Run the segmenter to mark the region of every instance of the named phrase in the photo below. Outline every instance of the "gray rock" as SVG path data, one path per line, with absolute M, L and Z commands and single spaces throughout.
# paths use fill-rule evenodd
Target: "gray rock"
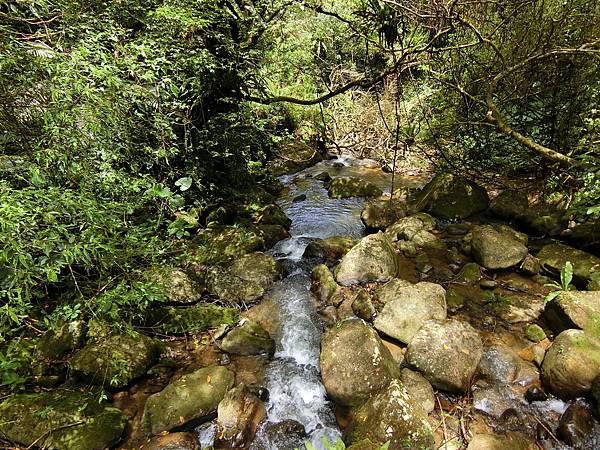
M 386 229 L 385 233 L 392 242 L 403 240 L 412 240 L 415 235 L 416 234 L 421 231 L 431 231 L 435 229 L 436 223 L 435 219 L 427 213 L 418 213 L 407 217 L 400 219 L 391 225 Z
M 313 239 L 307 246 L 303 255 L 305 258 L 323 258 L 326 262 L 335 263 L 345 255 L 350 249 L 356 245 L 357 240 L 346 236 L 335 236 L 324 239 Z
M 402 383 L 410 397 L 416 402 L 420 404 L 427 414 L 431 412 L 435 409 L 435 396 L 433 388 L 429 382 L 420 374 L 407 368 L 403 368 L 401 372 L 401 379 Z
M 516 232 L 508 227 L 500 228 L 496 228 L 485 225 L 473 227 L 472 236 L 471 247 L 474 258 L 477 262 L 486 268 L 492 270 L 509 268 L 520 263 L 529 252 L 525 244 L 517 238 Z
M 422 282 L 411 286 L 401 287 L 395 291 L 393 298 L 385 304 L 381 312 L 374 321 L 374 325 L 377 330 L 408 344 L 423 324 L 430 319 L 442 320 L 446 318 L 446 312 L 445 291 L 443 287 L 437 284 L 426 282 Z
M 164 286 L 166 299 L 170 302 L 189 304 L 199 301 L 205 289 L 204 285 L 193 279 L 186 273 L 180 269 L 172 268 L 163 269 L 154 276 L 155 280 Z
M 353 299 L 352 304 L 352 310 L 356 316 L 366 321 L 372 321 L 376 314 L 376 310 L 371 300 L 371 298 L 368 292 L 364 290 L 360 290 Z
M 375 290 L 375 297 L 378 302 L 385 304 L 395 299 L 399 290 L 403 288 L 415 286 L 411 282 L 398 278 L 394 278 L 380 287 Z
M 340 263 L 335 270 L 335 276 L 338 283 L 344 286 L 374 281 L 381 282 L 385 282 L 396 276 L 398 269 L 398 257 L 393 247 L 386 236 L 382 233 L 367 235 L 343 257 Z
M 413 338 L 408 347 L 406 357 L 408 364 L 423 374 L 428 381 L 435 387 L 443 390 L 463 392 L 467 391 L 472 377 L 483 353 L 483 348 L 480 336 L 469 324 L 451 319 L 443 321 L 432 320 L 425 322 Z
M 384 345 L 375 331 L 359 319 L 350 319 L 330 328 L 324 333 L 321 339 L 320 367 L 323 383 L 330 398 L 338 404 L 346 406 L 359 406 L 374 394 L 382 390 L 395 378 L 399 377 L 400 371 L 390 352 Z
M 490 211 L 497 216 L 504 219 L 510 220 L 524 213 L 528 206 L 528 198 L 526 193 L 521 191 L 505 190 L 498 195 L 490 204 Z
M 537 255 L 540 261 L 542 269 L 554 275 L 558 275 L 565 265 L 567 261 L 571 262 L 573 266 L 573 274 L 576 282 L 586 283 L 591 281 L 594 272 L 600 271 L 600 258 L 585 252 L 560 243 L 552 243 L 543 247 Z
M 544 316 L 550 328 L 557 334 L 567 329 L 582 329 L 587 331 L 600 337 L 600 291 L 569 291 L 560 293 L 556 298 L 546 304 Z
M 219 404 L 227 392 L 234 386 L 234 373 L 221 366 L 212 366 L 204 368 L 183 376 L 165 387 L 162 391 L 152 395 L 147 399 L 142 420 L 143 424 L 153 435 L 170 430 L 192 420 L 204 417 L 215 412 Z
M 406 202 L 399 200 L 380 199 L 370 201 L 366 204 L 361 214 L 361 218 L 367 229 L 376 230 L 384 230 L 398 220 L 406 216 L 407 214 L 407 207 Z
M 233 354 L 249 356 L 250 355 L 273 354 L 275 350 L 275 342 L 270 336 L 268 332 L 257 323 L 247 319 L 242 319 L 239 325 L 231 330 L 223 339 L 220 345 L 221 349 L 228 353 Z
M 534 442 L 523 433 L 515 432 L 510 432 L 506 435 L 494 434 L 475 434 L 469 443 L 467 450 L 532 450 L 537 447 Z

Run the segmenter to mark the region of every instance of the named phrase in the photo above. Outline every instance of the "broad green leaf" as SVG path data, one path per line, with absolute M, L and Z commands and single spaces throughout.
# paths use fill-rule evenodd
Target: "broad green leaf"
M 573 277 L 573 267 L 571 262 L 567 261 L 562 271 L 561 272 L 561 283 L 564 290 L 568 290 L 568 289 Z
M 193 181 L 191 177 L 182 177 L 175 182 L 175 186 L 179 187 L 180 191 L 187 191 L 192 185 Z
M 553 300 L 560 295 L 563 291 L 557 290 L 558 291 L 554 291 L 545 296 L 544 300 L 547 303 Z

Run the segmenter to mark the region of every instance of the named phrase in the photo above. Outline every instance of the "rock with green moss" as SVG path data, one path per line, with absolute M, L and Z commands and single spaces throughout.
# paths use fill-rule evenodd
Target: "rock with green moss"
M 526 193 L 522 191 L 506 190 L 498 195 L 490 204 L 490 211 L 495 215 L 506 220 L 510 220 L 524 213 L 528 206 L 528 197 Z
M 275 204 L 270 204 L 265 206 L 261 209 L 253 214 L 253 219 L 256 224 L 267 225 L 277 225 L 281 226 L 286 229 L 290 228 L 292 221 L 287 216 L 283 210 L 279 205 Z
M 0 405 L 0 434 L 2 438 L 20 444 L 29 448 L 33 446 L 63 450 L 100 450 L 114 446 L 120 440 L 127 422 L 126 418 L 120 410 L 99 402 L 96 397 L 75 392 L 58 390 L 50 392 L 10 395 Z
M 363 209 L 361 216 L 362 221 L 368 230 L 383 230 L 407 215 L 407 205 L 405 201 L 394 199 L 377 199 L 368 202 Z
M 568 222 L 568 217 L 565 211 L 561 210 L 555 206 L 550 204 L 541 203 L 530 206 L 521 214 L 517 218 L 517 223 L 527 231 L 536 235 L 547 235 L 554 236 L 558 235 L 567 228 Z
M 567 329 L 583 329 L 600 338 L 600 291 L 569 291 L 567 292 L 562 292 L 554 299 L 546 304 L 544 315 L 546 321 L 552 330 L 556 333 L 560 333 Z
M 403 385 L 412 399 L 420 404 L 427 414 L 431 412 L 435 409 L 435 394 L 432 386 L 421 374 L 407 368 L 403 368 L 401 372 L 401 380 Z
M 386 388 L 389 383 L 400 375 L 399 367 L 375 331 L 360 319 L 348 319 L 333 326 L 324 333 L 321 340 L 320 366 L 323 383 L 330 398 L 338 404 L 346 406 L 357 406 L 362 404 L 374 394 Z
M 215 448 L 247 448 L 251 443 L 260 424 L 266 416 L 265 404 L 242 383 L 228 391 L 218 406 L 218 414 L 217 425 L 218 429 L 217 436 L 215 443 Z
M 537 448 L 536 444 L 533 440 L 523 433 L 515 432 L 510 432 L 506 435 L 494 434 L 475 434 L 469 443 L 467 450 L 532 450 Z
M 350 442 L 359 442 L 365 439 L 382 444 L 389 441 L 389 449 L 401 449 L 406 448 L 435 450 L 434 437 L 427 418 L 427 414 L 419 402 L 412 398 L 399 380 L 393 380 L 385 390 L 372 397 L 361 407 L 356 411 L 348 433 Z
M 537 256 L 539 258 L 542 269 L 557 276 L 564 267 L 567 261 L 572 263 L 573 268 L 573 274 L 576 282 L 585 283 L 589 283 L 593 278 L 593 274 L 600 271 L 600 258 L 593 255 L 566 245 L 556 242 L 545 246 L 541 249 Z
M 569 399 L 585 395 L 591 390 L 593 382 L 600 374 L 600 340 L 582 330 L 571 329 L 562 332 L 556 338 L 547 352 L 542 364 L 541 373 L 544 384 L 555 394 L 564 399 Z
M 474 259 L 485 268 L 494 270 L 501 269 L 505 269 L 519 264 L 528 254 L 528 250 L 522 239 L 517 233 L 509 227 L 499 227 L 495 228 L 488 225 L 473 227 L 472 234 L 471 248 Z
M 354 314 L 358 317 L 366 321 L 372 321 L 375 316 L 377 312 L 371 300 L 371 296 L 367 290 L 362 289 L 357 292 L 352 301 L 351 307 Z
M 275 342 L 270 336 L 268 332 L 257 323 L 247 319 L 243 319 L 238 326 L 232 329 L 222 340 L 220 346 L 222 350 L 232 354 L 249 356 L 247 355 L 273 354 L 275 349 Z
M 357 241 L 356 239 L 344 236 L 336 236 L 323 239 L 313 239 L 307 246 L 303 256 L 309 258 L 322 258 L 327 262 L 334 263 L 343 257 L 350 249 L 356 245 Z
M 446 319 L 445 289 L 441 285 L 427 282 L 421 282 L 414 285 L 400 287 L 396 289 L 390 301 L 386 302 L 382 310 L 374 321 L 374 327 L 379 331 L 402 342 L 409 344 L 421 326 L 428 320 L 433 319 L 442 320 Z
M 344 256 L 335 270 L 335 277 L 338 283 L 344 286 L 374 281 L 383 282 L 387 281 L 396 276 L 399 264 L 397 255 L 386 234 L 380 233 L 369 235 L 365 237 Z
M 448 288 L 446 291 L 446 304 L 448 309 L 452 311 L 458 310 L 464 306 L 465 301 L 465 297 L 453 288 Z
M 45 358 L 54 359 L 60 358 L 80 347 L 84 342 L 86 330 L 85 322 L 80 320 L 64 323 L 54 330 L 50 330 L 45 333 L 40 340 L 37 347 L 40 355 Z
M 196 245 L 193 253 L 197 262 L 205 264 L 218 264 L 252 252 L 266 250 L 265 241 L 260 231 L 253 227 L 243 227 L 225 226 L 227 227 L 206 228 L 200 231 L 194 241 Z
M 443 173 L 435 176 L 423 189 L 417 196 L 416 206 L 419 210 L 425 208 L 435 215 L 439 217 L 451 219 L 463 219 L 484 211 L 489 207 L 489 198 L 486 190 L 475 183 L 462 177 Z
M 381 450 L 382 445 L 375 443 L 369 439 L 364 439 L 357 442 L 353 443 L 348 446 L 346 450 Z
M 528 339 L 536 343 L 546 339 L 546 335 L 544 331 L 539 325 L 535 324 L 528 324 L 525 329 L 525 333 Z
M 464 265 L 459 272 L 455 277 L 454 280 L 458 282 L 471 283 L 475 283 L 479 282 L 482 277 L 482 268 L 476 263 L 472 262 Z
M 234 373 L 221 366 L 210 366 L 183 376 L 165 387 L 162 391 L 152 395 L 147 399 L 142 420 L 143 426 L 154 435 L 180 426 L 190 421 L 203 418 L 215 413 L 219 404 L 234 384 Z
M 157 361 L 160 351 L 159 345 L 152 339 L 143 335 L 132 336 L 123 334 L 121 335 L 113 335 L 103 340 L 89 343 L 74 354 L 69 363 L 72 369 L 82 374 L 93 383 L 107 385 L 116 388 L 125 386 L 135 379 L 145 374 L 148 369 Z
M 405 356 L 408 364 L 423 374 L 428 381 L 436 388 L 454 392 L 466 392 L 469 386 L 483 352 L 482 340 L 476 330 L 467 323 L 452 319 L 442 321 L 434 320 L 426 321 L 414 336 L 409 345 Z
M 411 241 L 416 234 L 423 231 L 427 231 L 429 232 L 435 229 L 436 225 L 435 219 L 427 213 L 418 213 L 398 220 L 387 228 L 385 232 L 391 242 L 394 242 L 404 240 Z
M 201 280 L 193 278 L 185 272 L 180 269 L 172 268 L 166 268 L 162 269 L 157 269 L 153 277 L 155 281 L 161 284 L 164 288 L 164 293 L 167 301 L 176 303 L 189 304 L 199 301 L 205 289 L 205 285 Z
M 152 327 L 166 334 L 180 334 L 205 331 L 223 324 L 231 325 L 236 324 L 239 320 L 239 313 L 237 309 L 233 308 L 222 307 L 214 304 L 202 304 L 191 307 L 169 307 L 155 308 L 148 313 L 145 325 Z
M 375 298 L 379 303 L 386 304 L 392 301 L 396 298 L 397 294 L 400 289 L 414 286 L 409 281 L 398 278 L 394 278 L 382 286 L 378 287 L 375 291 Z
M 314 267 L 312 271 L 312 276 L 311 291 L 314 293 L 321 304 L 325 305 L 329 304 L 329 301 L 338 289 L 339 287 L 328 267 L 324 264 L 321 264 Z
M 376 185 L 358 177 L 336 177 L 329 182 L 327 186 L 329 195 L 330 197 L 338 199 L 356 197 L 380 197 L 384 192 Z

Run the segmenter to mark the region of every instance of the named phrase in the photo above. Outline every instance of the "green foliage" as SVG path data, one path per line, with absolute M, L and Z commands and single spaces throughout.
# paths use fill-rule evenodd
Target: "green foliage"
M 560 275 L 560 284 L 555 281 L 545 285 L 556 289 L 545 296 L 545 301 L 547 302 L 551 301 L 561 294 L 569 291 L 574 288 L 571 283 L 573 279 L 573 266 L 571 262 L 567 261 L 564 266 L 561 270 Z

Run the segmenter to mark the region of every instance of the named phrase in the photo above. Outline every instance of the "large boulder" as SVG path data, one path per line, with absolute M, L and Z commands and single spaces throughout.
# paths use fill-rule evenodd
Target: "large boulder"
M 159 307 L 147 312 L 144 324 L 153 328 L 167 334 L 179 334 L 205 331 L 212 328 L 215 328 L 223 324 L 230 325 L 236 324 L 239 320 L 239 310 L 235 308 L 224 307 L 214 304 L 200 304 L 190 307 Z
M 43 335 L 38 344 L 38 352 L 42 357 L 52 359 L 58 359 L 78 348 L 84 343 L 86 328 L 84 321 L 78 320 L 64 323 L 55 329 L 49 330 Z
M 557 334 L 567 329 L 582 329 L 594 334 L 600 338 L 600 291 L 570 291 L 560 293 L 556 298 L 546 304 L 544 315 L 546 321 L 552 330 Z
M 375 298 L 379 303 L 386 304 L 392 301 L 397 297 L 397 293 L 400 289 L 414 286 L 412 282 L 398 278 L 394 278 L 382 286 L 378 287 L 375 291 Z
M 199 301 L 205 289 L 204 285 L 193 279 L 185 272 L 179 269 L 171 268 L 161 270 L 157 269 L 154 278 L 157 282 L 163 285 L 165 296 L 167 301 L 176 303 L 189 304 Z
M 142 420 L 144 425 L 152 434 L 156 434 L 173 429 L 195 419 L 201 418 L 214 413 L 227 392 L 234 386 L 234 374 L 223 366 L 212 366 L 204 368 L 183 376 L 165 387 L 162 391 L 152 395 L 147 399 Z
M 303 256 L 306 258 L 319 258 L 332 263 L 336 262 L 346 254 L 350 249 L 356 245 L 357 240 L 353 238 L 344 236 L 336 236 L 323 239 L 313 239 L 307 246 Z
M 405 240 L 411 241 L 417 233 L 424 231 L 428 232 L 434 230 L 436 226 L 436 221 L 433 217 L 426 213 L 419 213 L 399 219 L 387 228 L 385 232 L 391 242 Z
M 573 273 L 575 281 L 579 283 L 589 283 L 593 278 L 593 274 L 600 271 L 600 258 L 585 252 L 557 242 L 544 246 L 537 255 L 539 259 L 542 269 L 556 275 L 563 269 L 568 260 L 573 266 Z
M 398 378 L 400 374 L 399 367 L 375 331 L 359 319 L 350 319 L 330 328 L 324 333 L 321 339 L 320 367 L 323 383 L 330 398 L 338 404 L 348 406 L 356 406 L 362 404 L 375 393 L 385 388 L 394 378 Z
M 590 391 L 595 378 L 600 375 L 600 341 L 597 337 L 591 336 L 584 331 L 571 329 L 564 331 L 557 336 L 552 345 L 548 350 L 542 364 L 541 376 L 546 386 L 561 398 L 568 399 L 584 395 Z
M 374 325 L 377 330 L 386 334 L 407 344 L 409 343 L 422 325 L 428 320 L 433 319 L 442 320 L 446 319 L 445 289 L 436 283 L 421 282 L 414 285 L 401 287 L 396 289 L 391 301 L 387 301 L 382 310 L 375 320 Z
M 474 259 L 485 268 L 494 270 L 499 269 L 505 269 L 518 264 L 527 256 L 528 250 L 525 244 L 522 240 L 518 239 L 516 232 L 508 227 L 494 227 L 487 225 L 473 227 L 472 234 L 471 248 Z
M 382 230 L 393 224 L 393 223 L 407 215 L 407 206 L 405 201 L 395 199 L 378 199 L 367 202 L 361 214 L 361 218 L 367 229 L 376 230 Z
M 94 383 L 109 385 L 116 388 L 125 386 L 135 379 L 145 374 L 148 369 L 157 361 L 160 352 L 158 344 L 153 340 L 144 335 L 132 336 L 123 334 L 110 336 L 101 341 L 91 342 L 74 354 L 70 361 L 70 365 L 72 369 L 83 374 L 88 380 Z
M 193 240 L 198 247 L 195 253 L 195 258 L 199 263 L 208 264 L 215 264 L 224 262 L 241 256 L 251 252 L 262 251 L 266 248 L 265 241 L 259 230 L 253 227 L 242 227 L 227 226 L 223 227 L 206 228 L 199 231 L 197 237 Z
M 483 352 L 483 346 L 479 334 L 467 323 L 452 319 L 448 319 L 444 321 L 429 320 L 423 325 L 413 338 L 408 347 L 406 354 L 406 360 L 410 366 L 421 372 L 432 385 L 439 389 L 456 392 L 466 392 Z
M 537 235 L 547 235 L 554 236 L 559 234 L 568 227 L 568 222 L 566 213 L 558 208 L 554 205 L 542 203 L 538 203 L 529 206 L 522 214 L 517 217 L 517 223 L 531 233 Z
M 489 198 L 486 190 L 475 183 L 462 177 L 446 173 L 436 175 L 423 189 L 417 196 L 417 209 L 427 208 L 433 214 L 439 217 L 451 219 L 462 219 L 484 211 L 489 207 Z
M 328 304 L 333 295 L 335 294 L 339 287 L 328 267 L 324 264 L 321 264 L 314 267 L 312 271 L 312 277 L 311 290 L 315 295 L 321 304 L 324 305 Z
M 335 276 L 338 283 L 344 286 L 360 283 L 364 283 L 373 281 L 382 282 L 387 281 L 396 276 L 398 269 L 398 257 L 394 249 L 386 235 L 382 233 L 377 233 L 365 237 L 344 256 L 335 271 Z
M 268 332 L 257 323 L 247 319 L 243 319 L 238 326 L 231 330 L 223 339 L 220 345 L 221 349 L 229 353 L 233 354 L 249 356 L 250 355 L 273 354 L 275 350 L 275 342 L 270 336 Z
M 58 390 L 50 392 L 10 395 L 0 405 L 0 434 L 2 438 L 22 445 L 26 447 L 47 448 L 63 450 L 99 450 L 113 446 L 120 440 L 127 422 L 126 418 L 120 410 L 99 402 L 96 397 L 75 392 Z
M 336 177 L 329 182 L 327 188 L 330 197 L 335 198 L 368 197 L 380 197 L 384 192 L 376 185 L 358 177 Z
M 243 256 L 235 260 L 227 267 L 215 267 L 209 270 L 207 279 L 208 285 L 208 290 L 222 299 L 230 301 L 234 303 L 246 303 L 255 301 L 263 296 L 268 287 L 279 277 L 279 266 L 276 260 L 272 257 L 259 252 L 255 252 Z
M 366 439 L 381 445 L 388 442 L 390 450 L 396 450 L 409 448 L 420 449 L 433 449 L 435 445 L 433 434 L 427 419 L 427 414 L 419 402 L 412 398 L 399 380 L 393 380 L 386 389 L 368 400 L 364 405 L 357 410 L 350 426 L 349 437 L 350 443 L 360 442 Z
M 215 443 L 217 448 L 246 448 L 253 438 L 259 425 L 266 416 L 266 410 L 263 402 L 246 388 L 245 384 L 240 384 L 228 392 L 218 406 L 217 424 L 218 428 L 217 439 Z
M 498 195 L 490 204 L 490 211 L 495 215 L 506 220 L 510 220 L 524 213 L 528 206 L 528 197 L 526 193 L 522 191 L 505 190 Z

